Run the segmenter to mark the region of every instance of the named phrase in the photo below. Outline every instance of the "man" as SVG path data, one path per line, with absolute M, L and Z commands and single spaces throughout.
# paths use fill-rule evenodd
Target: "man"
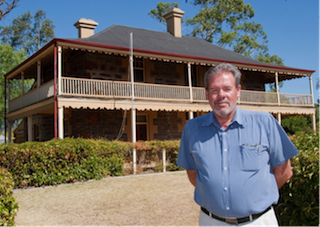
M 206 97 L 213 111 L 205 115 L 189 120 L 186 124 L 182 135 L 177 164 L 186 170 L 190 181 L 195 187 L 194 199 L 201 207 L 199 218 L 199 226 L 215 225 L 219 226 L 228 225 L 278 225 L 272 205 L 277 203 L 279 196 L 278 190 L 292 175 L 290 159 L 299 153 L 282 128 L 270 113 L 244 110 L 236 107 L 237 99 L 240 95 L 241 85 L 240 86 L 241 73 L 234 65 L 223 63 L 211 68 L 207 71 L 204 77 Z

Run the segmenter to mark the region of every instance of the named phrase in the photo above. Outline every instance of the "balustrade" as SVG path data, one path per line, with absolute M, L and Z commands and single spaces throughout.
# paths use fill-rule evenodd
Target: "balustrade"
M 116 99 L 119 98 L 126 98 L 131 99 L 132 90 L 131 89 L 131 82 L 88 79 L 68 77 L 62 77 L 61 90 L 61 95 L 85 97 L 110 98 Z M 166 101 L 180 102 L 178 101 L 190 102 L 190 92 L 189 87 L 185 86 L 162 85 L 146 83 L 134 83 L 134 95 L 135 99 Z M 280 102 L 278 104 L 277 93 L 273 92 L 266 92 L 242 90 L 240 98 L 238 101 L 241 104 L 277 105 L 284 106 L 313 106 L 311 95 L 286 94 L 280 93 Z M 10 101 L 9 104 L 9 112 L 14 111 L 28 105 L 30 105 L 49 97 L 53 96 L 53 80 L 48 83 L 41 86 L 37 93 L 37 98 L 33 98 L 36 91 L 32 90 L 22 96 Z M 192 92 L 193 98 L 192 102 L 198 103 L 207 102 L 204 88 L 197 87 L 193 87 Z

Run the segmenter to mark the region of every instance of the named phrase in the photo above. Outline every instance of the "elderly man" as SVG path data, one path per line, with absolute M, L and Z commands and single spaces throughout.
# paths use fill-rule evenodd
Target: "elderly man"
M 190 181 L 195 187 L 194 201 L 201 206 L 199 218 L 199 225 L 204 226 L 245 225 L 278 225 L 272 205 L 277 203 L 279 196 L 278 190 L 292 175 L 290 159 L 299 153 L 282 128 L 271 114 L 265 112 L 251 111 L 236 108 L 237 99 L 240 95 L 241 85 L 240 86 L 241 73 L 234 65 L 223 63 L 211 68 L 207 71 L 204 77 L 206 97 L 213 111 L 207 114 L 188 121 L 183 131 L 177 163 L 181 167 L 186 169 Z

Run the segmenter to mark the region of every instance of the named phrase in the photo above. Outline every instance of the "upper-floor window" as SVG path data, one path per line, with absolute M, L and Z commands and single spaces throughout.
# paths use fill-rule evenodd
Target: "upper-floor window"
M 137 82 L 144 82 L 144 59 L 142 58 L 137 58 L 135 57 L 133 62 L 134 72 L 134 81 Z

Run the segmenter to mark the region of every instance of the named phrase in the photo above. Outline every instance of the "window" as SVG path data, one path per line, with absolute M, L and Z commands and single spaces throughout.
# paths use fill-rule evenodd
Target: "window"
M 35 125 L 37 124 L 33 125 L 33 140 L 36 141 L 40 141 L 40 134 L 39 125 Z
M 193 118 L 195 118 L 199 115 L 198 114 L 197 112 L 193 112 Z M 189 120 L 189 112 L 186 112 L 186 120 Z
M 133 64 L 134 70 L 134 81 L 137 82 L 144 82 L 144 59 L 142 58 L 134 58 Z
M 136 118 L 136 137 L 137 141 L 142 140 L 144 141 L 147 140 L 147 116 L 145 115 L 137 115 Z

